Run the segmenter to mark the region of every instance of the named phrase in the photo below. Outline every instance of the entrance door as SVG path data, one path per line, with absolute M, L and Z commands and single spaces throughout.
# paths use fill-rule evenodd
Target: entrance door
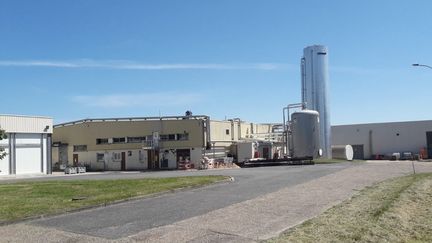
M 154 150 L 147 150 L 147 167 L 149 170 L 153 169 L 154 154 Z
M 154 169 L 158 169 L 160 168 L 159 163 L 159 150 L 155 150 L 155 154 L 154 165 Z
M 121 155 L 121 171 L 125 171 L 126 169 L 126 152 L 122 152 Z
M 429 132 L 426 132 L 427 141 L 427 145 L 428 159 L 432 158 L 432 133 L 431 131 L 427 131 Z
M 190 149 L 178 149 L 176 150 L 177 164 L 177 169 L 179 169 L 179 167 L 183 167 L 182 166 L 188 159 L 190 162 Z
M 65 165 L 65 167 L 68 163 L 68 145 L 61 144 L 59 147 L 59 161 L 61 165 Z
M 353 151 L 353 159 L 356 160 L 364 160 L 364 145 L 352 145 Z
M 147 150 L 148 152 L 148 169 L 150 170 L 155 169 L 159 169 L 159 151 L 155 150 L 151 149 L 153 150 Z
M 270 158 L 269 149 L 268 147 L 264 147 L 263 150 L 263 158 L 268 159 Z
M 79 161 L 79 159 L 78 154 L 73 154 L 73 165 L 76 166 L 78 165 Z

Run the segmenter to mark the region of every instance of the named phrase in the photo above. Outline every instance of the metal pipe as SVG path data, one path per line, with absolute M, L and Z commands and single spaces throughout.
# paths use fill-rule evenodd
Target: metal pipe
M 288 151 L 288 141 L 287 128 L 286 119 L 285 117 L 286 111 L 288 108 L 288 106 L 283 108 L 283 131 L 284 147 L 284 153 L 286 154 Z
M 307 92 L 305 91 L 307 90 L 306 85 L 306 74 L 305 57 L 301 58 L 301 76 L 302 88 L 302 93 L 301 91 L 302 98 L 301 96 L 303 103 L 306 99 L 307 101 L 306 96 Z
M 234 122 L 238 122 L 238 129 L 237 134 L 238 132 L 238 136 L 237 140 L 241 140 L 241 119 L 239 118 L 232 118 L 234 119 L 230 119 L 227 121 L 231 121 L 232 134 L 232 138 L 233 142 L 235 140 L 234 131 Z

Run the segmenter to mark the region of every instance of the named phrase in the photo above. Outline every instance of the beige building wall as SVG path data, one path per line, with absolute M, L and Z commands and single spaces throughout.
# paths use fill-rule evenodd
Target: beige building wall
M 188 140 L 164 141 L 159 141 L 160 154 L 159 158 L 162 159 L 163 152 L 168 162 L 168 169 L 175 169 L 177 165 L 175 149 L 191 149 L 191 162 L 198 165 L 200 161 L 203 149 L 206 145 L 203 119 L 188 119 L 180 120 L 149 120 L 145 121 L 141 120 L 121 121 L 102 121 L 80 122 L 76 124 L 70 124 L 63 126 L 55 126 L 54 130 L 53 139 L 54 144 L 67 144 L 67 159 L 69 164 L 72 164 L 74 154 L 78 156 L 80 163 L 90 164 L 92 168 L 98 169 L 119 170 L 121 165 L 120 161 L 114 161 L 113 153 L 126 152 L 126 169 L 147 169 L 147 161 L 140 160 L 138 157 L 140 153 L 145 157 L 147 156 L 147 151 L 143 149 L 143 143 L 127 143 L 127 137 L 142 137 L 146 136 L 151 137 L 153 132 L 157 132 L 161 135 L 178 134 L 188 134 Z M 60 147 L 54 147 L 53 152 L 53 162 L 55 163 L 61 160 L 59 153 Z M 105 153 L 108 161 L 97 161 L 97 154 Z M 87 151 L 74 151 L 74 146 L 83 145 L 87 146 Z M 126 138 L 126 143 L 113 143 L 113 138 Z M 97 144 L 97 139 L 109 139 L 109 144 Z
M 211 141 L 214 142 L 228 142 L 232 141 L 232 134 L 233 134 L 231 122 L 229 121 L 213 121 L 213 119 L 210 123 L 210 127 Z
M 205 144 L 203 133 L 203 120 L 165 120 L 163 121 L 117 121 L 95 122 L 90 122 L 64 126 L 56 126 L 54 130 L 53 139 L 54 142 L 68 143 L 70 145 L 87 145 L 88 151 L 103 150 L 108 150 L 137 149 L 142 148 L 142 144 L 125 143 L 123 144 L 106 144 L 100 145 L 96 144 L 96 139 L 101 138 L 133 137 L 144 136 L 151 136 L 155 132 L 159 132 L 160 135 L 165 134 L 174 134 L 189 133 L 189 139 L 184 141 L 161 141 L 159 146 L 164 147 L 175 148 L 200 147 Z
M 211 140 L 214 142 L 223 142 L 238 141 L 242 139 L 249 138 L 250 135 L 257 134 L 267 134 L 272 132 L 273 124 L 257 124 L 245 122 L 231 121 L 217 121 L 211 120 Z M 241 132 L 239 135 L 239 128 Z
M 151 137 L 154 132 L 159 132 L 160 135 L 177 134 L 188 134 L 188 140 L 180 141 L 159 141 L 160 153 L 159 159 L 162 159 L 162 153 L 168 161 L 168 169 L 175 169 L 177 166 L 176 149 L 190 149 L 190 161 L 194 163 L 197 169 L 204 153 L 208 152 L 205 119 L 149 120 L 123 119 L 118 121 L 112 120 L 100 121 L 102 120 L 80 121 L 63 125 L 58 125 L 54 127 L 53 141 L 56 146 L 61 146 L 53 148 L 53 163 L 67 160 L 69 164 L 72 164 L 74 155 L 78 157 L 80 163 L 89 164 L 94 169 L 120 170 L 121 164 L 118 160 L 118 153 L 126 152 L 126 169 L 132 170 L 143 169 L 147 169 L 147 158 L 142 159 L 148 155 L 142 143 L 119 143 L 114 143 L 113 138 L 142 137 L 146 136 Z M 216 150 L 211 149 L 211 154 L 223 155 L 233 150 L 232 145 L 240 139 L 251 138 L 252 134 L 271 132 L 271 125 L 267 124 L 255 124 L 246 122 L 232 121 L 210 121 L 210 133 L 211 145 L 216 147 Z M 87 151 L 74 151 L 74 146 L 86 145 Z M 97 139 L 108 139 L 108 144 L 97 144 Z M 98 161 L 98 154 L 104 154 L 105 161 Z

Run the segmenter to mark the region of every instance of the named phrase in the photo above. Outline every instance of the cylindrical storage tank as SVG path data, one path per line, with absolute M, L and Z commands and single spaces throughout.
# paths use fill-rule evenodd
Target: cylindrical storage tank
M 317 111 L 309 110 L 303 110 L 301 111 L 294 112 L 291 116 L 290 128 L 291 132 L 291 139 L 290 148 L 292 152 L 292 157 L 302 159 L 310 159 L 317 158 L 319 155 L 320 144 L 319 139 L 320 123 L 319 114 Z
M 320 120 L 320 147 L 322 150 L 324 158 L 331 158 L 332 153 L 331 148 L 331 134 L 329 98 L 328 92 L 329 88 L 328 59 L 328 50 L 326 46 L 318 45 L 305 47 L 303 57 L 301 60 L 301 72 L 302 88 L 301 92 L 302 98 L 302 102 L 306 102 L 306 108 L 310 110 L 315 110 L 319 112 Z
M 352 161 L 353 159 L 354 154 L 353 149 L 351 145 L 335 145 L 333 146 L 332 147 L 332 157 L 335 159 L 340 159 L 345 160 Z

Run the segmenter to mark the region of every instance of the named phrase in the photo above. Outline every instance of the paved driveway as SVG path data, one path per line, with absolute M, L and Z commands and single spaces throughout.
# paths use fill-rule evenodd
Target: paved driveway
M 235 182 L 212 185 L 207 187 L 167 194 L 154 198 L 149 198 L 82 212 L 37 221 L 33 224 L 57 228 L 67 231 L 112 239 L 116 239 L 137 233 L 143 230 L 166 225 L 202 214 L 279 190 L 284 187 L 296 185 L 334 172 L 350 166 L 348 163 L 335 165 L 301 166 L 292 167 L 288 166 L 252 168 L 243 169 L 210 171 L 188 172 L 164 172 L 133 174 L 112 174 L 95 176 L 93 179 L 142 177 L 198 175 L 219 174 L 235 177 Z
M 0 233 L 5 239 L 21 241 L 38 239 L 49 240 L 54 242 L 71 240 L 84 242 L 91 241 L 102 242 L 110 240 L 123 242 L 138 241 L 160 241 L 164 242 L 183 241 L 250 241 L 271 237 L 292 226 L 319 213 L 353 194 L 353 189 L 359 189 L 374 182 L 390 177 L 410 173 L 410 163 L 342 163 L 329 165 L 268 167 L 200 172 L 168 172 L 154 173 L 160 176 L 215 174 L 229 175 L 235 178 L 234 182 L 212 185 L 207 187 L 167 194 L 157 197 L 133 201 L 111 206 L 13 225 L 0 228 Z M 432 171 L 432 163 L 428 164 L 419 164 L 419 171 Z M 144 174 L 129 174 L 121 176 L 155 176 L 150 173 Z

